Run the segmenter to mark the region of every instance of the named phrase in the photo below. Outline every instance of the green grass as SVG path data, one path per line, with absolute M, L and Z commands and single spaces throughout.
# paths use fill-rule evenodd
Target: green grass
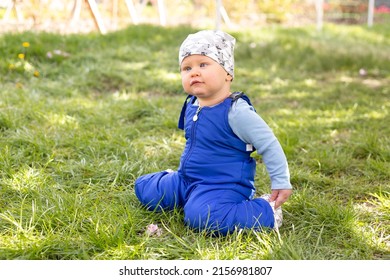
M 231 31 L 237 39 L 236 56 L 236 77 L 233 83 L 234 90 L 247 91 L 257 110 L 272 128 L 282 144 L 289 161 L 294 193 L 284 207 L 284 223 L 279 236 L 274 232 L 239 231 L 225 237 L 214 237 L 192 231 L 183 225 L 182 210 L 164 213 L 148 212 L 140 206 L 133 192 L 134 179 L 143 174 L 168 168 L 177 169 L 184 142 L 183 133 L 176 128 L 178 115 L 185 97 L 178 72 L 177 57 L 179 45 L 188 33 L 196 31 L 188 27 L 164 28 L 140 25 L 103 36 L 96 34 L 62 36 L 44 33 L 1 34 L 0 42 L 0 259 L 273 259 L 390 259 L 390 130 L 389 126 L 390 84 L 390 27 L 377 25 L 372 28 L 327 25 L 321 33 L 312 28 L 267 28 L 254 30 Z M 269 191 L 269 181 L 264 166 L 259 163 L 256 181 L 259 195 Z M 147 236 L 146 226 L 156 223 L 163 231 L 161 236 Z M 18 53 L 25 53 L 25 60 L 18 59 Z M 22 46 L 22 42 L 30 42 L 28 49 Z M 365 69 L 366 75 L 359 75 L 359 69 Z

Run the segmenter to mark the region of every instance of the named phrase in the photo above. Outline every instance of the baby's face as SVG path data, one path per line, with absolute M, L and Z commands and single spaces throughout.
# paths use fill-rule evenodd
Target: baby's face
M 202 55 L 190 55 L 183 60 L 180 69 L 183 88 L 189 94 L 197 96 L 201 102 L 203 98 L 204 100 L 219 99 L 230 93 L 230 87 L 231 77 L 219 63 L 209 57 Z

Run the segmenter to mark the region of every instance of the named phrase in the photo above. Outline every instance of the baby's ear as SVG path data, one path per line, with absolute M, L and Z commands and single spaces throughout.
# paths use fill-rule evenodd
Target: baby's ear
M 229 74 L 227 74 L 227 76 L 225 80 L 228 81 L 232 81 L 233 79 L 233 77 Z

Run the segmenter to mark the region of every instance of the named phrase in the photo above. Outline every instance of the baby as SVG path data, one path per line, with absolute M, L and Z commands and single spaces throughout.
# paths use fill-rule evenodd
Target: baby
M 203 230 L 224 235 L 238 229 L 247 229 L 278 228 L 282 221 L 281 205 L 288 199 L 292 192 L 288 164 L 282 147 L 270 128 L 256 112 L 247 96 L 241 92 L 231 92 L 231 86 L 234 76 L 234 52 L 235 38 L 222 31 L 203 30 L 188 36 L 181 45 L 179 52 L 179 62 L 183 89 L 188 95 L 184 103 L 179 120 L 179 128 L 184 130 L 186 143 L 177 171 L 168 170 L 144 175 L 138 178 L 135 183 L 135 193 L 141 203 L 151 210 L 166 210 L 181 206 L 184 211 L 184 220 L 189 227 L 199 230 Z M 256 163 L 250 154 L 255 150 L 261 155 L 271 180 L 271 193 L 254 199 L 255 189 L 254 183 Z

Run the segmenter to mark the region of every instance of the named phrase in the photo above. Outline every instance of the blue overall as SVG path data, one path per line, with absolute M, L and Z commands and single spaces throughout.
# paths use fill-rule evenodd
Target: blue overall
M 250 228 L 257 229 L 274 226 L 273 210 L 267 201 L 261 198 L 252 199 L 255 190 L 254 181 L 256 166 L 256 162 L 250 155 L 252 151 L 247 151 L 247 145 L 234 134 L 228 123 L 228 112 L 235 99 L 227 98 L 221 103 L 213 107 L 204 107 L 198 112 L 198 106 L 193 105 L 196 97 L 188 97 L 184 105 L 178 127 L 185 130 L 186 145 L 181 157 L 179 169 L 175 172 L 164 171 L 144 175 L 138 178 L 135 183 L 135 193 L 141 203 L 151 210 L 172 209 L 176 207 L 183 207 L 185 223 L 192 228 L 219 233 L 223 235 L 233 231 L 237 228 Z M 239 95 L 246 100 L 250 105 L 250 100 L 244 95 Z M 197 119 L 193 118 L 196 114 Z

